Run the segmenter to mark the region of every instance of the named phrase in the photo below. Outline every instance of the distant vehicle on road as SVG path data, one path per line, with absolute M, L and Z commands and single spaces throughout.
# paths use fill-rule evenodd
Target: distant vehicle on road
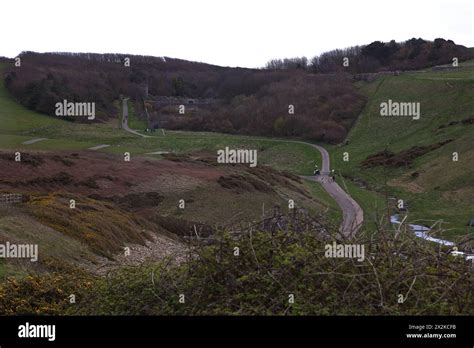
M 313 172 L 313 175 L 320 175 L 320 171 L 318 166 L 319 165 L 315 164 L 315 168 Z

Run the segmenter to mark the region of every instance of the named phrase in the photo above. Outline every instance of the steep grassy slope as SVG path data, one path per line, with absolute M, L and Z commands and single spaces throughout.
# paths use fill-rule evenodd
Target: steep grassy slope
M 466 226 L 468 219 L 474 217 L 474 152 L 472 148 L 474 137 L 474 126 L 469 119 L 474 117 L 474 62 L 470 61 L 460 65 L 458 69 L 443 71 L 429 71 L 382 77 L 371 83 L 360 85 L 369 100 L 358 122 L 349 135 L 349 144 L 332 148 L 331 153 L 334 167 L 347 177 L 358 178 L 366 182 L 371 189 L 384 193 L 387 179 L 389 195 L 408 202 L 410 220 L 420 220 L 429 225 L 435 220 L 445 221 L 446 235 L 455 234 L 474 233 L 473 229 Z M 398 155 L 403 150 L 414 150 L 416 146 L 427 146 L 448 140 L 452 141 L 436 149 L 414 158 L 408 165 L 386 167 L 378 166 L 364 169 L 361 164 L 368 157 L 386 149 Z M 420 102 L 421 116 L 418 121 L 408 117 L 380 117 L 380 103 L 389 100 L 404 102 Z M 342 161 L 344 152 L 349 153 L 349 162 Z M 453 162 L 453 152 L 459 153 L 459 161 Z
M 16 134 L 21 131 L 61 124 L 62 120 L 55 119 L 32 111 L 15 102 L 11 97 L 5 87 L 3 77 L 0 82 L 0 130 L 2 134 Z M 2 73 L 6 65 L 6 63 L 0 63 L 0 70 Z

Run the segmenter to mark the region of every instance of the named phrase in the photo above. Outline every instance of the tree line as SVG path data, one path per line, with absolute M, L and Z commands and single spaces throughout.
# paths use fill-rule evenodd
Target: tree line
M 466 47 L 456 44 L 451 40 L 438 38 L 433 41 L 427 41 L 420 38 L 413 38 L 403 42 L 397 42 L 393 41 L 387 42 L 375 41 L 367 45 L 350 47 L 342 49 L 337 49 L 325 52 L 309 60 L 305 57 L 300 57 L 280 59 L 271 59 L 264 68 L 271 70 L 282 69 L 302 69 L 317 73 L 334 73 L 340 71 L 345 71 L 351 73 L 371 73 L 385 71 L 408 70 L 415 70 L 437 65 L 452 63 L 454 56 L 460 61 L 474 58 L 474 53 Z

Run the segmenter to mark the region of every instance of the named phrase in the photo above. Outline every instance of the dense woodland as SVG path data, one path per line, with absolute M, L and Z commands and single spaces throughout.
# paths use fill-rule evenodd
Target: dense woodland
M 459 62 L 474 58 L 472 50 L 460 45 L 456 45 L 453 41 L 440 38 L 436 39 L 432 42 L 414 38 L 398 43 L 393 40 L 389 42 L 375 41 L 368 45 L 351 47 L 333 50 L 314 57 L 310 61 L 305 57 L 301 57 L 282 59 L 275 59 L 267 62 L 266 69 L 300 69 L 307 70 L 317 73 L 333 73 L 343 71 L 355 74 L 360 73 L 371 73 L 387 71 L 408 70 L 416 70 L 437 65 L 452 63 L 454 57 L 458 58 Z M 343 65 L 343 58 L 348 58 L 348 66 Z
M 402 43 L 393 42 L 385 43 L 376 41 L 366 46 L 354 47 L 325 53 L 312 59 L 300 58 L 269 61 L 266 69 L 229 68 L 165 57 L 135 56 L 120 54 L 60 53 L 44 53 L 24 52 L 20 54 L 21 67 L 10 66 L 5 73 L 5 83 L 10 92 L 20 103 L 33 110 L 53 116 L 57 101 L 95 102 L 98 113 L 95 122 L 102 122 L 119 115 L 113 103 L 123 96 L 129 96 L 139 102 L 144 98 L 146 87 L 150 96 L 171 96 L 195 98 L 215 98 L 224 101 L 218 105 L 181 117 L 170 117 L 162 126 L 172 129 L 203 130 L 254 135 L 299 137 L 307 139 L 335 143 L 342 141 L 365 103 L 365 99 L 352 84 L 354 73 L 394 70 L 410 70 L 450 62 L 456 56 L 460 61 L 474 57 L 470 50 L 439 38 L 432 42 L 417 39 L 412 39 Z M 342 67 L 342 57 L 349 57 L 349 67 Z M 289 114 L 289 105 L 294 105 L 294 114 Z M 126 58 L 130 58 L 130 66 L 125 66 Z
M 234 97 L 226 104 L 199 112 L 191 117 L 178 117 L 168 118 L 168 122 L 163 124 L 166 128 L 173 129 L 200 130 L 266 136 L 289 137 L 300 137 L 311 140 L 335 143 L 342 141 L 365 103 L 365 98 L 356 91 L 349 76 L 344 74 L 326 75 L 310 75 L 300 72 L 295 72 L 283 79 L 263 85 L 257 92 L 249 95 L 243 94 Z M 294 114 L 289 114 L 291 106 L 294 106 Z

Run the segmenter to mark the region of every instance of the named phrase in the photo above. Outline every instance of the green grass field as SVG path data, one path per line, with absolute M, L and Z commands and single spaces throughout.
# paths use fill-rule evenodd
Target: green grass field
M 472 144 L 474 137 L 474 126 L 458 124 L 439 129 L 438 127 L 453 121 L 459 121 L 474 116 L 474 61 L 462 63 L 457 70 L 441 71 L 430 71 L 382 77 L 371 83 L 360 84 L 360 88 L 370 98 L 358 122 L 349 134 L 349 145 L 330 147 L 333 167 L 345 176 L 361 178 L 375 191 L 383 193 L 387 179 L 389 195 L 404 199 L 409 205 L 410 220 L 424 220 L 428 225 L 437 220 L 443 220 L 447 229 L 446 235 L 473 233 L 473 229 L 466 226 L 467 221 L 474 216 L 474 177 L 472 173 L 474 168 L 474 155 L 472 149 Z M 455 139 L 451 143 L 415 159 L 411 167 L 362 169 L 360 163 L 368 156 L 381 151 L 386 147 L 396 153 L 414 146 L 429 145 L 448 139 Z M 380 103 L 388 100 L 409 102 L 420 102 L 421 116 L 419 120 L 406 117 L 380 117 Z M 459 162 L 453 162 L 452 156 L 453 152 L 459 152 Z M 342 161 L 344 152 L 349 153 L 349 162 Z M 373 197 L 362 198 L 358 200 L 364 206 L 366 200 L 372 200 Z M 416 178 L 410 176 L 414 172 L 420 175 Z
M 131 129 L 142 132 L 147 126 L 147 125 L 146 121 L 139 119 L 135 111 L 134 103 L 129 100 L 128 101 L 128 112 L 129 110 L 128 119 L 128 124 Z

